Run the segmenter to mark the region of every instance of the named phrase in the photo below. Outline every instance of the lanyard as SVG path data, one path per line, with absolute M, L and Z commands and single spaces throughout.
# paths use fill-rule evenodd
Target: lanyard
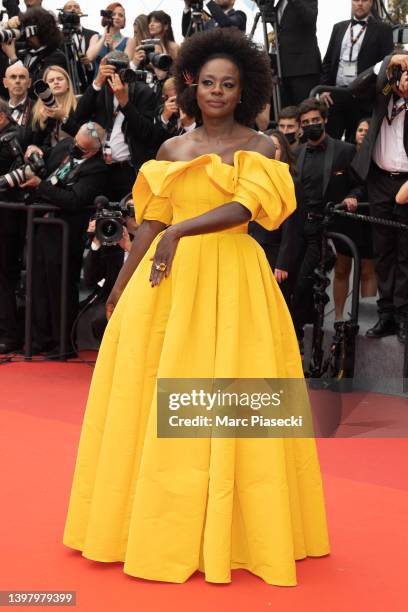
M 399 116 L 399 114 L 408 108 L 408 101 L 404 99 L 404 103 L 399 106 L 397 104 L 400 99 L 400 98 L 396 99 L 394 98 L 393 106 L 391 111 L 391 115 L 389 116 L 387 111 L 386 119 L 390 127 L 395 118 Z
M 352 59 L 354 47 L 358 42 L 365 31 L 367 27 L 367 23 L 366 21 L 365 25 L 361 26 L 361 29 L 358 35 L 354 38 L 353 33 L 354 24 L 350 24 L 350 39 L 351 45 L 349 57 L 349 61 L 351 62 L 354 60 Z

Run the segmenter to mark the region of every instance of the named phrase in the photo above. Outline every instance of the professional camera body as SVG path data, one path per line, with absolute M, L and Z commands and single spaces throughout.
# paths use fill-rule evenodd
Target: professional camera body
M 144 51 L 146 55 L 146 60 L 145 65 L 151 64 L 155 68 L 165 71 L 169 70 L 173 60 L 169 55 L 161 53 L 156 53 L 156 47 L 161 45 L 161 41 L 158 37 L 154 39 L 145 39 L 141 41 L 140 49 Z
M 135 71 L 129 68 L 129 62 L 121 59 L 109 58 L 105 64 L 115 67 L 116 71 L 120 78 L 122 82 L 128 84 L 133 82 L 136 80 L 136 76 Z
M 0 191 L 4 191 L 18 187 L 34 176 L 44 177 L 46 173 L 45 163 L 41 156 L 36 153 L 32 153 L 27 159 L 26 163 L 20 167 L 0 177 Z
M 109 30 L 113 25 L 113 10 L 101 10 L 100 12 L 100 16 L 104 19 Z
M 66 12 L 61 9 L 58 15 L 58 22 L 62 27 L 63 32 L 73 32 L 77 30 L 80 26 L 80 18 L 85 15 L 80 15 L 75 12 Z
M 401 66 L 397 65 L 392 68 L 392 73 L 388 83 L 391 85 L 396 85 L 398 88 L 404 71 Z
M 104 196 L 98 196 L 95 200 L 97 211 L 95 217 L 96 222 L 95 231 L 95 235 L 102 245 L 111 246 L 121 240 L 123 236 L 123 228 L 128 217 L 134 217 L 134 207 L 128 203 L 129 198 L 127 197 L 118 202 L 111 202 Z

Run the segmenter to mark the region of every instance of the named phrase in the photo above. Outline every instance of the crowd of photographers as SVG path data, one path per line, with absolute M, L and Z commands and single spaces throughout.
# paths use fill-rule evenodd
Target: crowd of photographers
M 56 16 L 39 0 L 26 0 L 21 8 L 17 0 L 5 0 L 0 30 L 2 86 L 0 109 L 0 202 L 53 204 L 55 210 L 36 213 L 45 220 L 35 229 L 33 303 L 33 353 L 53 358 L 59 354 L 60 315 L 61 233 L 48 222 L 60 218 L 69 225 L 67 313 L 67 330 L 70 340 L 67 356 L 75 355 L 75 329 L 88 338 L 89 349 L 98 345 L 106 322 L 103 306 L 137 231 L 130 194 L 140 165 L 153 157 L 164 140 L 194 130 L 197 122 L 178 103 L 171 69 L 178 52 L 170 16 L 161 10 L 135 17 L 133 38 L 122 35 L 127 20 L 123 6 L 116 1 L 101 10 L 101 33 L 82 28 L 80 3 L 68 0 Z M 316 39 L 317 0 L 258 1 L 262 13 L 273 4 L 276 27 L 269 51 L 275 60 L 279 46 L 279 65 L 271 68 L 280 70 L 282 108 L 275 117 L 272 104 L 258 117 L 255 128 L 266 132 L 275 143 L 277 159 L 288 163 L 296 186 L 298 209 L 277 231 L 269 232 L 251 222 L 249 232 L 262 245 L 290 309 L 301 346 L 305 324 L 314 322 L 314 272 L 321 259 L 322 223 L 326 202 L 343 202 L 349 211 L 356 211 L 359 202 L 370 202 L 372 215 L 386 219 L 408 222 L 404 182 L 408 180 L 408 125 L 405 121 L 408 96 L 408 55 L 393 52 L 392 29 L 372 15 L 372 0 L 351 0 L 352 19 L 335 25 L 326 55 L 322 62 Z M 379 322 L 367 332 L 367 337 L 378 338 L 396 333 L 401 343 L 406 341 L 408 326 L 408 242 L 400 229 L 339 218 L 333 229 L 353 239 L 361 258 L 361 297 L 378 295 Z M 18 297 L 24 263 L 25 215 L 18 210 L 0 207 L 0 353 L 19 351 L 24 345 Z M 232 26 L 246 32 L 246 14 L 234 8 L 234 0 L 186 1 L 180 14 L 183 36 L 192 36 L 197 30 Z M 342 325 L 352 263 L 350 248 L 335 240 L 333 293 L 336 311 L 336 326 Z M 92 293 L 85 304 L 78 304 L 81 268 L 84 286 Z M 310 90 L 322 84 L 320 95 L 310 99 Z M 85 313 L 78 323 L 79 310 Z

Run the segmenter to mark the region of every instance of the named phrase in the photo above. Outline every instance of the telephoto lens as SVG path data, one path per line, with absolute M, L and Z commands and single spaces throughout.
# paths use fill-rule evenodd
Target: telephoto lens
M 26 164 L 0 177 L 0 191 L 4 191 L 10 189 L 15 188 L 26 182 L 26 181 L 34 176 L 39 176 L 43 177 L 45 173 L 45 163 L 41 156 L 35 153 L 33 153 L 27 160 Z
M 45 106 L 50 108 L 56 106 L 56 102 L 55 98 L 50 89 L 47 83 L 41 79 L 34 82 L 33 89 L 34 93 L 37 97 L 41 99 Z
M 10 43 L 13 39 L 18 40 L 21 36 L 21 34 L 20 30 L 16 29 L 0 29 L 0 43 L 4 43 L 6 44 Z

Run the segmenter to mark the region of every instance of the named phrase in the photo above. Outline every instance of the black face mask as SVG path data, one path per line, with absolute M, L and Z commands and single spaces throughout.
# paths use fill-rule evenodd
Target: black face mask
M 70 157 L 73 159 L 79 160 L 83 159 L 83 157 L 85 153 L 79 148 L 75 142 L 73 143 L 72 144 L 70 150 Z
M 285 136 L 289 144 L 291 145 L 295 144 L 296 140 L 296 134 L 294 131 L 293 133 L 289 133 L 285 134 Z
M 323 135 L 325 130 L 324 126 L 321 122 L 320 124 L 314 124 L 303 127 L 303 136 L 305 140 L 309 140 L 313 142 L 317 142 Z

